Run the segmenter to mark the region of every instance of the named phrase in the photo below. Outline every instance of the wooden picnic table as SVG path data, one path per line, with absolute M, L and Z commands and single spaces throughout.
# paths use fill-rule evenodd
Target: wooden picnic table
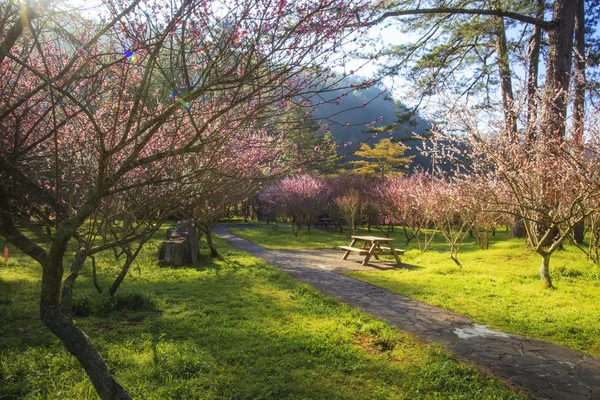
M 333 218 L 325 217 L 321 217 L 317 219 L 316 227 L 321 227 L 326 228 L 330 225 L 335 225 L 335 222 Z
M 352 240 L 350 246 L 338 246 L 346 252 L 341 260 L 346 260 L 351 251 L 366 257 L 362 263 L 363 266 L 367 264 L 371 257 L 375 257 L 375 259 L 379 260 L 379 255 L 393 255 L 397 263 L 402 264 L 398 256 L 405 253 L 405 250 L 395 249 L 393 245 L 393 239 L 389 238 L 372 236 L 352 236 Z M 355 247 L 357 242 L 363 242 L 362 247 Z

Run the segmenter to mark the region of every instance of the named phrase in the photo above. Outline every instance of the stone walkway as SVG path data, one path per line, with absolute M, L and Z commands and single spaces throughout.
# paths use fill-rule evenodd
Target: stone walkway
M 342 253 L 332 250 L 269 250 L 256 244 L 229 233 L 227 229 L 234 226 L 217 226 L 214 232 L 233 246 L 249 253 L 288 273 L 298 280 L 309 284 L 326 294 L 337 298 L 372 315 L 382 319 L 404 331 L 411 332 L 429 341 L 443 343 L 458 356 L 477 363 L 529 395 L 533 399 L 550 399 L 573 400 L 585 399 L 600 400 L 600 359 L 553 344 L 504 333 L 476 324 L 467 317 L 428 305 L 370 284 L 338 274 L 334 270 L 374 268 L 386 269 L 395 267 L 388 263 L 378 263 L 363 268 L 356 256 L 354 260 L 341 261 Z

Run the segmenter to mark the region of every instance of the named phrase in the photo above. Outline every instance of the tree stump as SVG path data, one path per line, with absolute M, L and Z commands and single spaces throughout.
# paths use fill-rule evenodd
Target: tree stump
M 167 240 L 162 243 L 159 248 L 159 266 L 181 266 L 198 262 L 199 250 L 199 238 L 197 230 L 190 220 L 182 220 L 177 222 L 176 227 L 167 229 Z

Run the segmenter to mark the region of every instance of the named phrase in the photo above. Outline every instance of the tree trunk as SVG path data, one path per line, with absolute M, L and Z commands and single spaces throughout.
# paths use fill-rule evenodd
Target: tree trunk
M 458 250 L 455 251 L 453 248 L 451 251 L 451 256 L 450 256 L 452 260 L 453 260 L 456 264 L 460 269 L 462 266 L 462 265 L 459 261 L 457 257 Z
M 557 0 L 554 5 L 553 20 L 557 25 L 548 31 L 549 41 L 549 49 L 546 68 L 546 79 L 541 111 L 541 133 L 543 138 L 550 139 L 561 139 L 565 137 L 568 95 L 569 89 L 572 60 L 573 40 L 576 9 L 573 0 Z
M 575 52 L 574 61 L 574 85 L 573 108 L 573 137 L 575 143 L 581 145 L 583 142 L 585 102 L 585 83 L 586 79 L 585 72 L 585 23 L 584 0 L 577 0 L 577 12 L 575 18 L 575 31 L 574 48 Z
M 540 275 L 540 278 L 544 284 L 546 288 L 553 288 L 553 286 L 549 271 L 549 266 L 551 254 L 547 253 L 540 253 L 542 256 L 542 264 L 539 271 Z
M 131 399 L 129 393 L 119 384 L 115 381 L 103 360 L 89 339 L 71 320 L 62 313 L 59 299 L 60 295 L 63 272 L 62 264 L 67 242 L 66 240 L 61 243 L 55 243 L 50 251 L 49 260 L 43 265 L 42 284 L 40 303 L 40 313 L 41 319 L 51 332 L 59 338 L 65 347 L 79 362 L 86 372 L 98 394 L 103 400 L 126 399 Z
M 83 239 L 79 238 L 78 243 L 78 247 L 74 258 L 72 262 L 68 276 L 65 278 L 62 286 L 61 305 L 62 312 L 69 318 L 73 316 L 73 291 L 76 280 L 86 258 L 86 243 Z
M 585 232 L 585 223 L 582 219 L 582 221 L 576 224 L 573 228 L 573 238 L 576 244 L 583 244 L 584 240 Z
M 575 18 L 575 32 L 574 47 L 575 51 L 574 62 L 574 85 L 573 108 L 573 138 L 576 146 L 583 146 L 584 123 L 585 103 L 585 89 L 586 83 L 585 66 L 585 23 L 584 0 L 577 0 L 577 12 Z M 584 221 L 582 221 L 575 226 L 573 231 L 574 241 L 578 244 L 582 244 L 584 239 Z
M 529 62 L 527 88 L 527 102 L 528 106 L 527 117 L 527 133 L 528 139 L 531 143 L 535 142 L 537 135 L 537 100 L 538 82 L 539 60 L 542 35 L 542 29 L 536 25 L 533 29 L 533 33 L 529 42 Z M 536 9 L 536 18 L 543 19 L 544 13 L 545 0 L 537 0 Z
M 419 233 L 418 229 L 416 233 L 415 233 L 414 229 L 412 232 L 412 236 L 409 237 L 407 228 L 403 224 L 403 230 L 405 238 L 405 246 L 409 246 L 409 244 Z M 389 235 L 388 236 L 389 238 Z
M 511 237 L 516 238 L 525 238 L 526 236 L 526 232 L 524 222 L 522 218 L 517 216 L 516 216 L 514 220 L 514 223 L 511 228 Z
M 126 259 L 124 264 L 119 274 L 113 283 L 110 287 L 108 291 L 109 295 L 112 297 L 114 296 L 120 285 L 126 276 L 131 265 L 135 258 L 131 251 L 127 251 L 126 254 Z
M 97 271 L 95 258 L 94 256 L 90 256 L 90 258 L 92 262 L 92 272 L 93 284 L 97 291 L 101 294 L 103 293 L 103 290 L 98 281 L 97 276 Z
M 512 140 L 516 140 L 517 134 L 517 115 L 515 108 L 514 97 L 512 87 L 512 81 L 509 61 L 509 57 L 505 30 L 504 17 L 495 17 L 494 22 L 496 30 L 496 44 L 502 101 L 505 119 L 505 130 Z
M 214 246 L 212 238 L 212 229 L 207 229 L 205 233 L 206 233 L 206 238 L 207 244 L 211 252 L 211 257 L 218 257 L 220 256 L 217 250 Z

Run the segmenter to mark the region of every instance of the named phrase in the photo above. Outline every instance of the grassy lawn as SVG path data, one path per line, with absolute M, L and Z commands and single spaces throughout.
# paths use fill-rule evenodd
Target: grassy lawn
M 279 223 L 277 226 L 272 224 L 263 228 L 248 229 L 244 228 L 236 228 L 230 229 L 231 232 L 270 249 L 336 249 L 342 245 L 347 245 L 351 242 L 347 233 L 341 233 L 336 230 L 329 229 L 313 228 L 309 231 L 305 229 L 299 231 L 298 237 L 294 237 L 291 227 Z M 374 231 L 371 233 L 382 236 L 381 231 Z
M 345 274 L 437 306 L 470 316 L 476 321 L 507 332 L 549 341 L 600 356 L 600 269 L 587 261 L 585 255 L 574 247 L 569 245 L 554 254 L 550 264 L 556 290 L 544 289 L 538 277 L 538 269 L 542 259 L 526 247 L 524 240 L 508 239 L 507 232 L 499 232 L 492 238 L 489 250 L 481 250 L 472 237 L 467 239 L 459 254 L 463 267 L 459 268 L 449 257 L 449 251 L 440 235 L 425 253 L 418 251 L 413 240 L 401 260 L 409 267 L 385 271 L 381 270 L 349 272 Z M 321 230 L 301 231 L 299 238 L 295 238 L 290 230 L 255 229 L 251 230 L 238 229 L 232 231 L 269 248 L 289 249 L 298 248 L 335 248 L 339 245 L 349 245 L 349 234 Z M 397 229 L 393 235 L 397 247 L 405 248 L 403 234 Z M 370 234 L 382 236 L 382 232 L 374 230 Z
M 119 381 L 138 399 L 507 399 L 521 399 L 520 395 L 506 390 L 502 384 L 455 360 L 439 346 L 424 344 L 416 338 L 323 295 L 265 264 L 216 240 L 224 258 L 213 260 L 204 258 L 198 266 L 177 269 L 159 268 L 155 265 L 157 239 L 149 244 L 124 282 L 115 301 L 97 293 L 92 286 L 88 265 L 77 285 L 77 322 L 91 339 Z M 40 268 L 12 248 L 9 265 L 0 263 L 0 398 L 47 399 L 96 399 L 96 394 L 76 361 L 41 324 L 38 318 Z M 114 258 L 99 259 L 100 284 L 106 288 L 119 268 Z

